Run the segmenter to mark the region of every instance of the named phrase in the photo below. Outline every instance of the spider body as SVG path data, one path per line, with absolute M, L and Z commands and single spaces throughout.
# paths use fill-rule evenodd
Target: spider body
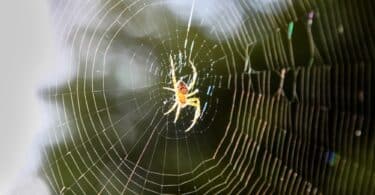
M 200 112 L 200 102 L 199 98 L 195 97 L 191 97 L 198 93 L 197 89 L 190 93 L 188 92 L 193 89 L 197 76 L 197 72 L 195 67 L 193 63 L 190 61 L 189 62 L 193 70 L 193 77 L 191 83 L 187 84 L 181 79 L 178 81 L 176 81 L 175 71 L 175 67 L 173 61 L 172 56 L 170 56 L 170 64 L 172 71 L 172 78 L 173 88 L 165 87 L 163 87 L 163 89 L 171 91 L 175 93 L 175 102 L 173 105 L 164 115 L 166 115 L 170 113 L 174 110 L 176 109 L 176 113 L 174 121 L 174 123 L 176 123 L 178 119 L 181 109 L 186 107 L 187 106 L 191 106 L 196 108 L 194 116 L 192 123 L 185 131 L 186 132 L 190 131 L 190 130 L 196 123 L 201 113 Z
M 177 98 L 179 103 L 181 107 L 185 107 L 186 106 L 187 98 L 186 96 L 188 93 L 189 92 L 188 87 L 184 81 L 180 80 L 177 85 L 178 86 L 177 89 L 177 95 L 176 99 Z

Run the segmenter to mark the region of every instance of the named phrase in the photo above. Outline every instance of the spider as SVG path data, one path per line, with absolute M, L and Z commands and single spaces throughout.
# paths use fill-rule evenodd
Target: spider
M 188 86 L 180 77 L 180 80 L 176 81 L 175 68 L 175 66 L 171 54 L 170 57 L 170 63 L 172 76 L 173 88 L 165 87 L 163 87 L 163 89 L 174 92 L 175 94 L 175 102 L 171 108 L 166 112 L 165 111 L 164 115 L 167 115 L 176 109 L 176 112 L 174 122 L 175 123 L 177 122 L 181 109 L 185 108 L 186 106 L 190 106 L 195 107 L 195 112 L 194 117 L 192 121 L 192 124 L 184 131 L 187 132 L 191 130 L 191 129 L 196 123 L 201 113 L 200 104 L 200 99 L 196 97 L 191 97 L 193 96 L 199 92 L 199 90 L 197 89 L 190 93 L 188 92 L 193 89 L 195 82 L 197 78 L 197 72 L 195 67 L 193 63 L 189 60 L 189 62 L 192 68 L 193 72 L 193 77 L 191 82 Z

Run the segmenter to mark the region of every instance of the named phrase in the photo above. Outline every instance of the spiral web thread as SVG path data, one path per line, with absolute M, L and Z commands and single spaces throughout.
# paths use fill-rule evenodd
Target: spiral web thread
M 291 194 L 319 193 L 328 194 L 375 194 L 374 139 L 374 67 L 374 38 L 375 26 L 372 21 L 374 5 L 371 1 L 302 0 L 256 1 L 226 1 L 211 4 L 207 9 L 213 9 L 220 13 L 213 18 L 209 16 L 199 16 L 202 4 L 197 1 L 188 1 L 188 10 L 173 10 L 189 13 L 176 16 L 169 5 L 179 5 L 178 1 L 145 0 L 127 1 L 102 0 L 103 1 L 52 1 L 52 11 L 59 41 L 66 52 L 66 65 L 71 76 L 64 84 L 52 84 L 44 93 L 52 111 L 56 113 L 56 123 L 46 137 L 47 145 L 44 150 L 45 163 L 41 169 L 54 194 L 256 194 L 286 193 Z M 173 123 L 174 113 L 163 115 L 173 103 L 173 96 L 161 87 L 171 86 L 169 55 L 176 61 L 176 74 L 187 82 L 191 81 L 192 72 L 187 62 L 191 58 L 198 70 L 197 84 L 202 112 L 198 122 L 191 132 L 185 133 L 183 129 L 191 124 L 193 108 L 184 108 L 177 123 Z

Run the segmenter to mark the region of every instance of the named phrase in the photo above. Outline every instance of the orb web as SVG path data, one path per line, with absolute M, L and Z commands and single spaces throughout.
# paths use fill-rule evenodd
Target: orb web
M 51 5 L 58 39 L 70 76 L 66 83 L 53 84 L 43 92 L 52 110 L 57 114 L 56 122 L 47 135 L 48 144 L 44 150 L 45 163 L 41 169 L 54 194 L 217 194 L 328 193 L 374 193 L 374 156 L 375 142 L 373 133 L 374 123 L 373 106 L 371 101 L 374 97 L 374 70 L 371 65 L 374 59 L 373 50 L 371 11 L 373 4 L 369 1 L 286 1 L 227 1 L 217 2 L 146 0 L 129 1 L 101 0 L 86 1 L 52 1 Z M 194 116 L 194 108 L 184 108 L 177 122 L 173 123 L 174 113 L 163 115 L 175 101 L 173 95 L 161 87 L 171 87 L 170 55 L 175 62 L 177 79 L 182 79 L 187 83 L 191 82 L 192 71 L 187 60 L 192 59 L 199 75 L 195 87 L 200 90 L 197 96 L 201 103 L 201 114 L 197 123 L 192 130 L 186 133 L 184 129 L 190 125 Z

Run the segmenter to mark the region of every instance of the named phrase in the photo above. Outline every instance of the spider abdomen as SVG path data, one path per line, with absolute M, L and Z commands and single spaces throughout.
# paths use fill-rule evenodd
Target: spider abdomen
M 185 82 L 181 81 L 179 81 L 177 88 L 178 89 L 178 93 L 184 94 L 184 95 L 188 94 L 188 88 Z

